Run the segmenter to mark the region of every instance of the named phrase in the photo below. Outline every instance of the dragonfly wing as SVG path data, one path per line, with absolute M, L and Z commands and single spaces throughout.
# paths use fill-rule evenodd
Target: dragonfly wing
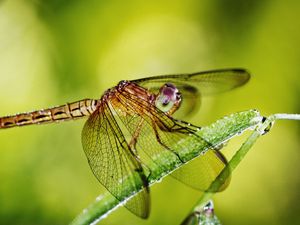
M 149 214 L 149 198 L 147 181 L 142 168 L 138 161 L 135 158 L 111 112 L 107 103 L 103 103 L 89 118 L 85 124 L 82 133 L 82 144 L 90 166 L 94 174 L 101 184 L 113 195 L 120 201 L 124 200 L 124 190 L 136 191 L 143 189 L 126 203 L 125 207 L 138 216 L 143 218 L 147 218 Z
M 117 100 L 111 104 L 115 108 L 115 112 L 123 123 L 128 131 L 136 140 L 132 147 L 137 153 L 141 161 L 150 171 L 150 172 L 159 170 L 163 172 L 169 172 L 170 165 L 167 165 L 175 161 L 180 162 L 180 157 L 185 149 L 188 148 L 180 141 L 184 138 L 194 135 L 203 145 L 203 150 L 208 150 L 212 145 L 199 136 L 195 135 L 195 131 L 194 128 L 185 123 L 176 120 L 161 111 L 149 102 L 129 92 L 123 91 L 117 96 Z M 155 174 L 151 174 L 151 176 L 155 176 Z M 176 149 L 173 147 L 176 145 Z
M 155 93 L 158 93 L 160 87 L 167 83 L 172 83 L 175 85 L 182 95 L 182 104 L 178 112 L 183 117 L 191 113 L 199 108 L 200 104 L 200 100 L 201 96 L 211 95 L 228 91 L 243 85 L 250 79 L 250 74 L 246 70 L 242 69 L 223 69 L 219 70 L 215 70 L 199 72 L 188 74 L 184 74 L 166 75 L 156 76 L 134 80 L 132 81 L 146 88 Z
M 173 177 L 187 185 L 197 190 L 211 192 L 216 192 L 224 190 L 229 185 L 230 181 L 230 173 L 228 173 L 227 178 L 224 182 L 222 186 L 217 190 L 210 189 L 210 186 L 217 177 L 225 167 L 228 163 L 222 153 L 216 150 L 209 150 L 202 155 L 189 162 L 178 169 L 171 174 Z

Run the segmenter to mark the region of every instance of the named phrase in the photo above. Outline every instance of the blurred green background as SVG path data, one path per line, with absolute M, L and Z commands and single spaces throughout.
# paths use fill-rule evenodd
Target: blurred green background
M 225 115 L 238 111 L 255 108 L 265 115 L 278 112 L 299 113 L 300 77 L 300 1 L 221 0 L 153 1 L 99 1 L 18 0 L 12 1 L 0 1 L 0 88 L 1 116 L 48 107 L 85 98 L 99 98 L 105 90 L 123 79 L 134 79 L 152 75 L 198 71 L 228 67 L 245 67 L 253 74 L 251 81 L 243 88 L 211 98 L 205 98 L 200 112 L 188 120 L 198 125 L 206 125 Z M 72 122 L 5 130 L 0 132 L 0 224 L 67 224 L 105 189 L 97 182 L 90 169 L 81 146 L 81 130 L 85 120 Z M 233 175 L 231 185 L 226 191 L 215 196 L 216 213 L 223 224 L 300 224 L 299 190 L 300 186 L 299 122 L 277 122 L 270 134 L 261 137 Z M 122 208 L 113 213 L 100 224 L 180 224 L 201 194 L 170 178 L 151 187 L 152 211 L 149 220 L 141 220 Z M 243 135 L 230 142 L 225 152 L 235 151 L 247 136 Z

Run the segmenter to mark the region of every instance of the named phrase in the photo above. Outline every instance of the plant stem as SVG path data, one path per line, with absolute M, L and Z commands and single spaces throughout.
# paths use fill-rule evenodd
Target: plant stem
M 282 113 L 278 114 L 276 114 L 272 115 L 274 116 L 276 120 L 282 119 L 289 120 L 300 120 L 300 114 L 289 114 Z
M 222 171 L 212 184 L 210 186 L 207 190 L 217 190 L 221 187 L 228 176 L 237 166 L 242 160 L 259 137 L 268 132 L 273 123 L 277 120 L 282 120 L 280 119 L 289 120 L 300 120 L 300 114 L 273 114 L 266 118 L 265 118 L 264 122 L 258 124 L 254 131 L 252 133 L 242 145 L 240 148 L 231 159 L 226 167 Z M 214 193 L 210 192 L 204 192 L 200 199 L 196 203 L 191 212 L 198 211 L 210 200 Z

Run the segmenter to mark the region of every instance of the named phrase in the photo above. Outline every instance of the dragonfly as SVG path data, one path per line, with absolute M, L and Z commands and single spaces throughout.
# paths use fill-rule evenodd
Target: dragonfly
M 194 160 L 175 171 L 171 175 L 180 181 L 200 191 L 205 191 L 225 166 L 227 162 L 222 153 L 203 138 L 195 133 L 201 128 L 177 118 L 183 118 L 198 110 L 201 103 L 201 96 L 211 95 L 227 91 L 241 86 L 248 82 L 250 75 L 246 70 L 238 68 L 225 69 L 205 71 L 187 74 L 163 75 L 148 77 L 140 79 L 120 81 L 116 86 L 106 90 L 100 99 L 86 99 L 50 108 L 0 117 L 0 129 L 73 120 L 87 117 L 82 132 L 82 145 L 90 167 L 98 181 L 119 201 L 124 200 L 124 191 L 127 187 L 137 192 L 135 196 L 126 201 L 124 205 L 129 211 L 142 218 L 148 218 L 150 211 L 149 178 L 154 167 L 165 169 L 164 161 L 158 159 L 165 154 L 175 158 L 181 165 L 186 163 L 181 156 L 181 152 L 172 147 L 176 142 L 182 149 L 186 148 L 179 142 L 184 138 L 192 135 L 200 141 L 207 143 L 208 150 Z

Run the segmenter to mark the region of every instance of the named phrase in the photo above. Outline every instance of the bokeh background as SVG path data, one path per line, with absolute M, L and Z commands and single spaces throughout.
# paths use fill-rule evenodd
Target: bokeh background
M 8 1 L 2 0 L 0 6 L 0 114 L 5 115 L 48 107 L 85 98 L 99 98 L 105 90 L 123 79 L 133 79 L 154 75 L 197 71 L 229 67 L 245 67 L 253 74 L 251 81 L 243 88 L 217 96 L 204 99 L 200 112 L 187 120 L 199 125 L 206 125 L 223 116 L 238 111 L 255 108 L 265 115 L 279 112 L 300 113 L 300 75 L 300 1 L 220 0 L 127 1 L 31 0 Z M 5 130 L 0 131 L 0 224 L 67 224 L 104 190 L 91 172 L 81 146 L 81 130 L 85 120 Z M 283 121 L 275 124 L 270 133 L 259 140 L 233 174 L 231 185 L 226 191 L 215 196 L 216 213 L 223 224 L 300 224 L 299 190 L 300 186 L 299 122 Z M 199 197 L 199 193 L 170 178 L 165 179 L 152 187 L 152 211 L 149 220 L 141 220 L 121 207 L 100 224 L 179 224 Z M 246 136 L 234 138 L 224 150 L 225 154 L 237 149 Z

